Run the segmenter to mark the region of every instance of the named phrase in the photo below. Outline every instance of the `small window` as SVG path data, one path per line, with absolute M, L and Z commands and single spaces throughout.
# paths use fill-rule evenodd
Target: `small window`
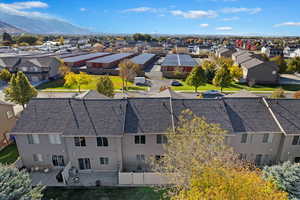
M 262 165 L 261 164 L 262 158 L 262 154 L 257 154 L 255 160 L 255 164 L 258 166 Z
M 54 155 L 53 154 L 52 159 L 53 166 L 57 166 L 61 167 L 65 166 L 64 160 L 64 156 L 60 155 Z
M 273 138 L 273 134 L 267 134 L 269 133 L 263 135 L 262 143 L 272 143 Z
M 157 144 L 167 144 L 167 136 L 165 135 L 157 135 L 156 139 L 157 137 Z
M 249 135 L 245 134 L 242 134 L 241 141 L 241 143 L 247 143 L 247 136 Z
M 240 153 L 239 155 L 239 159 L 242 160 L 246 160 L 247 158 L 247 154 L 245 153 Z
M 15 114 L 11 111 L 7 111 L 7 113 L 6 114 L 8 119 L 11 119 L 14 115 Z
M 107 157 L 100 157 L 100 164 L 103 165 L 108 165 L 109 161 L 109 158 Z
M 75 146 L 82 146 L 80 147 L 85 146 L 86 146 L 86 144 L 85 137 L 74 137 L 74 140 Z
M 300 157 L 295 157 L 294 161 L 296 162 L 294 163 L 300 163 Z
M 135 144 L 146 144 L 146 140 L 145 135 L 139 135 L 135 136 Z
M 102 146 L 107 147 L 108 145 L 108 139 L 105 137 L 97 137 L 97 146 Z
M 79 165 L 79 169 L 82 170 L 91 169 L 90 159 L 88 158 L 79 158 L 78 161 Z
M 42 154 L 33 154 L 33 160 L 36 162 L 42 162 L 43 161 Z
M 56 135 L 48 135 L 50 144 L 61 144 L 61 139 L 60 135 L 54 134 Z
M 293 138 L 292 145 L 299 145 L 299 136 L 294 136 Z
M 39 136 L 40 135 L 29 134 L 28 136 L 27 134 L 28 144 L 39 144 L 40 143 Z
M 138 161 L 143 161 L 141 162 L 145 161 L 145 155 L 141 154 L 137 154 L 136 157 L 137 162 Z

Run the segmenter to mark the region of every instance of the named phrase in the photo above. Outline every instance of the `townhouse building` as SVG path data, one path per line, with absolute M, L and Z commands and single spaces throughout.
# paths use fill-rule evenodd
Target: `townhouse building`
M 28 168 L 37 167 L 45 167 L 57 169 L 63 168 L 67 165 L 74 167 L 79 171 L 91 173 L 100 172 L 106 173 L 129 172 L 147 172 L 151 171 L 145 160 L 152 156 L 159 160 L 164 153 L 163 145 L 168 142 L 165 135 L 168 129 L 174 129 L 183 110 L 189 109 L 198 116 L 203 117 L 210 123 L 218 124 L 227 131 L 226 143 L 231 146 L 240 154 L 241 158 L 254 162 L 259 166 L 268 165 L 289 160 L 293 162 L 300 162 L 300 153 L 299 149 L 300 141 L 300 101 L 293 99 L 265 99 L 260 97 L 238 98 L 203 99 L 186 99 L 162 97 L 148 98 L 107 99 L 53 98 L 41 98 L 31 100 L 15 127 L 10 134 L 15 136 L 16 141 L 22 162 L 24 167 Z

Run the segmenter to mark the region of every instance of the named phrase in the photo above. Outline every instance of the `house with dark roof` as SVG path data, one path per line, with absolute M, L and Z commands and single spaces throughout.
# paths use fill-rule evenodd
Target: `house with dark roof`
M 10 71 L 12 73 L 17 73 L 18 71 L 22 71 L 28 78 L 31 82 L 39 82 L 44 80 L 53 79 L 57 78 L 59 75 L 59 69 L 60 63 L 58 59 L 54 57 L 0 57 L 0 70 L 2 69 L 6 69 Z
M 234 148 L 236 152 L 240 153 L 241 158 L 254 162 L 259 166 L 267 165 L 289 160 L 293 162 L 300 162 L 300 153 L 298 149 L 300 142 L 300 100 L 279 99 L 275 100 L 258 97 L 240 97 L 212 99 L 185 99 L 173 96 L 144 98 L 109 99 L 98 97 L 88 93 L 84 96 L 91 96 L 91 98 L 36 98 L 31 100 L 18 121 L 15 127 L 9 134 L 15 137 L 23 166 L 29 169 L 45 169 L 70 171 L 70 167 L 80 174 L 87 174 L 91 176 L 101 173 L 100 180 L 110 173 L 114 174 L 116 181 L 125 176 L 131 180 L 136 172 L 148 172 L 142 175 L 146 178 L 149 170 L 146 160 L 152 156 L 159 158 L 164 154 L 163 144 L 167 143 L 165 135 L 168 130 L 174 130 L 178 124 L 181 113 L 185 110 L 189 109 L 196 115 L 203 118 L 208 122 L 218 124 L 227 132 L 226 143 Z M 66 175 L 64 185 L 72 185 L 70 178 Z M 163 183 L 159 181 L 155 184 Z

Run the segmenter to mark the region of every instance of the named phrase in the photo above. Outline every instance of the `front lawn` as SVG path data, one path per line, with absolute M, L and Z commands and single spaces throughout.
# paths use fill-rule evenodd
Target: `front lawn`
M 53 188 L 47 188 L 44 192 L 44 196 L 41 200 L 158 200 L 162 199 L 162 193 L 154 191 L 154 189 L 147 187 L 138 187 L 134 188 L 124 187 L 102 187 L 98 189 L 75 189 Z
M 252 87 L 250 87 L 245 84 L 232 83 L 230 86 L 231 87 L 223 88 L 223 91 L 237 91 L 241 90 L 258 91 L 273 91 L 276 89 L 281 87 L 282 88 L 287 91 L 296 91 L 300 90 L 300 85 L 284 85 L 280 86 L 266 85 L 256 85 Z M 178 87 L 173 86 L 172 89 L 178 91 L 194 91 L 194 87 L 189 86 L 183 81 L 179 81 L 184 85 L 182 86 L 176 86 Z M 204 86 L 202 86 L 198 88 L 198 91 L 215 90 L 220 90 L 220 87 L 217 87 L 211 84 L 207 84 Z
M 3 164 L 10 164 L 14 163 L 17 159 L 19 155 L 16 144 L 12 144 L 6 147 L 2 150 L 0 152 L 0 163 Z
M 59 79 L 57 80 L 51 81 L 43 84 L 37 87 L 37 89 L 42 90 L 59 90 L 74 89 L 78 89 L 75 87 L 65 87 L 64 84 L 64 79 Z M 81 88 L 81 89 L 86 90 L 96 90 L 96 85 L 98 80 L 101 75 L 90 75 L 92 80 L 89 84 L 82 85 Z M 119 76 L 109 76 L 112 81 L 114 85 L 115 90 L 120 90 L 122 87 L 122 78 Z M 128 82 L 128 86 L 129 90 L 145 90 L 148 88 L 146 87 L 135 86 L 133 83 L 129 82 Z

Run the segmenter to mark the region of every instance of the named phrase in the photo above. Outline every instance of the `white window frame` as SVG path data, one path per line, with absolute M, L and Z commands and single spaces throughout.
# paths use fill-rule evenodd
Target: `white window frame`
M 29 134 L 27 135 L 28 143 L 31 144 L 40 144 L 40 142 L 39 135 L 35 134 Z
M 100 165 L 108 165 L 109 163 L 109 158 L 107 157 L 100 157 Z
M 43 158 L 42 154 L 38 153 L 34 154 L 33 155 L 33 161 L 38 162 L 43 162 Z
M 13 111 L 7 111 L 6 114 L 8 119 L 10 119 L 14 117 L 14 115 Z
M 49 143 L 52 144 L 62 144 L 60 135 L 58 134 L 50 134 L 48 135 L 49 141 Z

